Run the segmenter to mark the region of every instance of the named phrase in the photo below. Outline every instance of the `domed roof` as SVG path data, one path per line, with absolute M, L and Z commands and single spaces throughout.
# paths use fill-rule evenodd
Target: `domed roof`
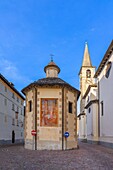
M 48 65 L 56 65 L 52 60 Z
M 44 71 L 46 72 L 46 69 L 52 67 L 54 67 L 58 69 L 58 73 L 60 73 L 60 69 L 53 61 L 52 59 L 51 61 L 48 65 L 44 67 Z

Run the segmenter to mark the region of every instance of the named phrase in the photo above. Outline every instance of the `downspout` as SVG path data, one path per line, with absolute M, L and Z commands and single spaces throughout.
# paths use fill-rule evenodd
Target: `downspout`
M 64 150 L 64 86 L 62 89 L 62 150 Z
M 100 89 L 99 78 L 98 81 L 98 137 L 100 137 Z
M 36 133 L 35 138 L 35 150 L 37 150 L 37 90 L 35 86 L 35 129 Z

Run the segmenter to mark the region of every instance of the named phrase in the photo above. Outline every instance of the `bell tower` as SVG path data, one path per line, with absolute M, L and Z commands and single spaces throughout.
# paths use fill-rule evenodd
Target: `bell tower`
M 80 113 L 85 113 L 84 109 L 85 103 L 84 99 L 83 98 L 84 95 L 89 85 L 94 84 L 95 82 L 94 76 L 95 72 L 95 67 L 93 66 L 92 65 L 89 53 L 88 46 L 87 42 L 86 41 L 85 46 L 84 52 L 82 65 L 79 72 L 80 88 L 81 93 L 80 100 Z

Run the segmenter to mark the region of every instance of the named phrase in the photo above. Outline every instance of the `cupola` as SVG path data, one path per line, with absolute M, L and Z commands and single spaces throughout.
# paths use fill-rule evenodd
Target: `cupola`
M 60 74 L 60 69 L 53 61 L 53 59 L 51 59 L 51 62 L 46 66 L 45 66 L 44 70 L 46 74 L 46 77 L 58 77 L 59 72 Z

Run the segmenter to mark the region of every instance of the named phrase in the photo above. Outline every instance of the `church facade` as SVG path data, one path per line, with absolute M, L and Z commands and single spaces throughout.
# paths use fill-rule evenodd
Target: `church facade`
M 35 150 L 45 150 L 43 149 L 52 150 L 63 150 L 68 149 L 77 148 L 78 145 L 77 140 L 77 101 L 79 97 L 80 93 L 77 89 L 73 87 L 62 79 L 58 78 L 58 75 L 60 71 L 60 69 L 52 60 L 44 69 L 44 70 L 46 74 L 46 78 L 39 79 L 39 80 L 32 83 L 23 89 L 22 91 L 26 96 L 26 104 L 25 125 L 25 148 Z M 32 133 L 33 129 L 36 133 L 33 137 Z M 66 131 L 70 137 L 66 137 L 65 135 Z
M 78 115 L 79 121 L 79 136 L 81 139 L 85 139 L 89 141 L 90 142 L 95 142 L 101 144 L 102 144 L 113 147 L 113 126 L 112 122 L 113 116 L 113 106 L 111 101 L 112 101 L 113 81 L 113 70 L 112 66 L 113 60 L 113 41 L 112 41 L 101 62 L 97 70 L 93 75 L 93 82 L 91 76 L 89 80 L 90 81 L 89 85 L 85 90 L 84 94 L 80 96 L 82 97 L 81 98 L 80 102 L 83 107 L 80 107 L 80 114 Z M 81 94 L 83 90 L 84 92 L 84 87 L 80 85 L 81 89 Z M 86 86 L 84 82 L 85 81 L 79 82 L 85 86 Z M 88 61 L 89 60 L 89 56 L 87 55 L 86 60 Z M 87 83 L 87 74 L 85 79 Z M 83 60 L 84 62 L 85 54 L 84 56 Z M 88 68 L 91 69 L 91 67 Z

